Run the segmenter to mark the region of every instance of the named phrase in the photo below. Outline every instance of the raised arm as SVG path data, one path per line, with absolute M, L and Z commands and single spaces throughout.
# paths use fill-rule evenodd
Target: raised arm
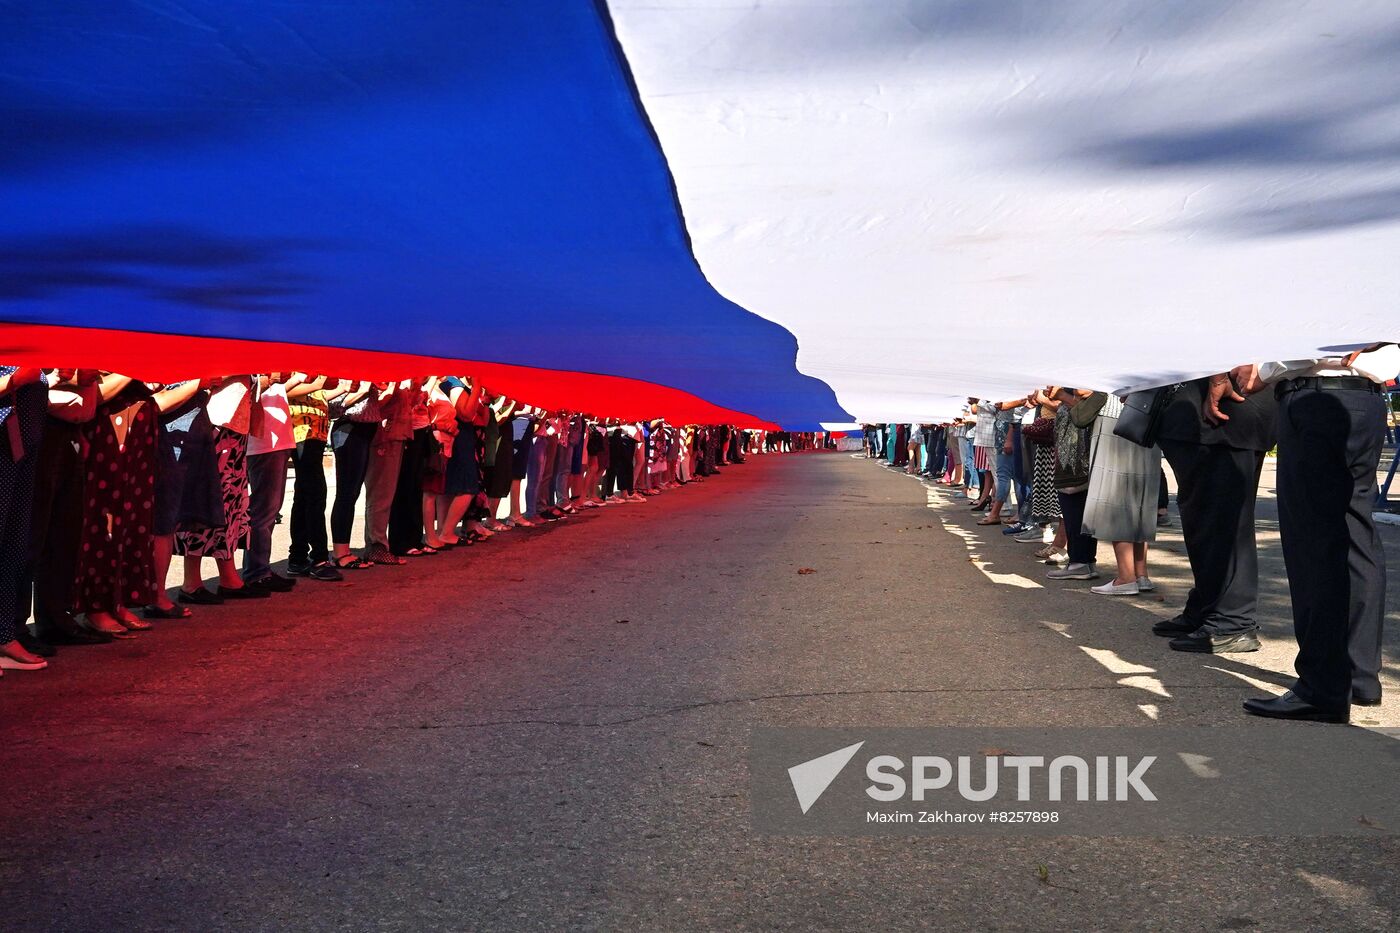
M 200 380 L 193 379 L 181 382 L 168 389 L 161 389 L 153 392 L 153 398 L 159 411 L 163 413 L 176 409 L 190 399 L 200 387 Z

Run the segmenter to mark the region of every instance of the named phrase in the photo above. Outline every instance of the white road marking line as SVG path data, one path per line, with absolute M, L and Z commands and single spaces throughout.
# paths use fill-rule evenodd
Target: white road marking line
M 1080 649 L 1114 674 L 1141 674 L 1156 673 L 1155 668 L 1126 661 L 1113 651 L 1108 649 L 1097 649 L 1081 645 Z
M 1190 771 L 1198 777 L 1209 779 L 1218 779 L 1221 775 L 1220 771 L 1211 764 L 1213 757 L 1184 752 L 1177 752 L 1178 756 Z

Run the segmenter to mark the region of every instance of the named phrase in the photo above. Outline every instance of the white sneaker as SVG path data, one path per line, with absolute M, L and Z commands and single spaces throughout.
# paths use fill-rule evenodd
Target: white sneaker
M 1064 567 L 1046 572 L 1046 578 L 1054 580 L 1088 580 L 1097 579 L 1099 575 L 1092 565 L 1083 563 L 1071 563 Z
M 1142 576 L 1137 578 L 1136 583 L 1137 587 L 1140 592 L 1151 592 L 1155 590 L 1155 584 L 1148 576 Z
M 1099 586 L 1091 587 L 1091 592 L 1100 595 L 1114 596 L 1117 595 L 1135 595 L 1139 593 L 1139 587 L 1136 581 L 1122 584 L 1117 584 L 1111 581 L 1107 583 Z

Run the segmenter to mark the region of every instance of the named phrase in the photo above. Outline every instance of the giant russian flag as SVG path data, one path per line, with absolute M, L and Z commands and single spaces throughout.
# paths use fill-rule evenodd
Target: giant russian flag
M 607 415 L 801 426 L 845 417 L 828 386 L 795 370 L 796 343 L 790 332 L 717 294 L 695 264 L 666 162 L 639 103 L 606 15 L 589 0 L 326 0 L 231 2 L 220 0 L 23 0 L 0 5 L 0 321 L 0 355 L 8 362 L 81 363 L 151 376 L 296 368 L 367 376 L 449 371 L 478 373 L 494 391 Z
M 334 0 L 13 1 L 0 6 L 0 323 L 4 360 L 91 363 L 148 375 L 299 367 L 372 375 L 452 368 L 480 374 L 494 390 L 605 414 L 811 426 L 823 421 L 932 419 L 952 412 L 963 395 L 1010 397 L 1047 382 L 1110 389 L 1165 382 L 1253 360 L 1295 358 L 1399 337 L 1400 9 L 1392 2 L 1077 0 Z

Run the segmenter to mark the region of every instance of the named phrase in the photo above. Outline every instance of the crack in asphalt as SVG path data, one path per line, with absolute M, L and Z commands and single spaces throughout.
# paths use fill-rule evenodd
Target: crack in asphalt
M 594 721 L 531 718 L 483 720 L 453 723 L 422 723 L 415 725 L 394 725 L 382 727 L 387 731 L 484 728 L 507 725 L 543 725 L 570 728 L 596 728 L 629 724 L 713 707 L 797 699 L 814 699 L 836 697 L 958 694 L 981 693 L 1091 692 L 1113 691 L 1125 689 L 1121 684 L 1109 684 L 1066 687 L 978 688 L 959 687 L 855 690 L 773 694 L 713 699 L 650 710 L 634 716 Z M 1163 685 L 1165 689 L 1179 690 L 1210 689 L 1232 689 L 1235 685 Z M 521 710 L 557 708 L 553 707 L 538 707 Z M 1247 685 L 1240 684 L 1238 690 L 1248 689 Z

